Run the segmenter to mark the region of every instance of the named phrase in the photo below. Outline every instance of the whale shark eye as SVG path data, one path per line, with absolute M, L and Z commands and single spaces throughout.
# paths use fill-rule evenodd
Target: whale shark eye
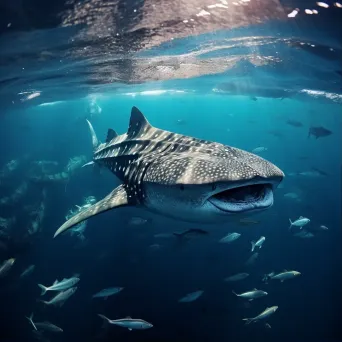
M 180 188 L 182 190 L 184 190 L 184 185 L 181 185 Z
M 215 190 L 217 186 L 214 184 L 212 186 L 212 190 Z

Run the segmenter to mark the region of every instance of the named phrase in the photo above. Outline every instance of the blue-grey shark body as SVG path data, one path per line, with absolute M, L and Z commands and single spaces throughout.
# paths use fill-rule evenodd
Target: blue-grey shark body
M 79 223 L 91 217 L 112 209 L 125 206 L 139 206 L 162 215 L 189 222 L 212 223 L 225 221 L 233 215 L 241 213 L 245 214 L 267 209 L 273 205 L 273 192 L 284 177 L 284 173 L 276 166 L 264 159 L 251 153 L 218 143 L 199 139 L 170 132 L 153 127 L 136 107 L 133 107 L 127 133 L 119 135 L 112 129 L 108 130 L 107 138 L 105 143 L 99 143 L 92 125 L 88 122 L 91 134 L 94 151 L 93 159 L 91 163 L 106 167 L 123 182 L 103 199 L 77 214 L 64 223 L 55 233 L 55 237 Z

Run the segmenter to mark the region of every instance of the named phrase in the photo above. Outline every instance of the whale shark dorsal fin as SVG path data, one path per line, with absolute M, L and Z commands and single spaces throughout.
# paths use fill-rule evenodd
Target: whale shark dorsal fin
M 105 142 L 108 143 L 112 140 L 118 136 L 118 135 L 113 129 L 109 128 L 107 133 L 107 137 Z
M 134 199 L 130 198 L 128 201 L 128 196 L 124 186 L 120 185 L 104 198 L 91 206 L 75 215 L 67 221 L 55 232 L 54 237 L 58 236 L 60 234 L 65 231 L 82 222 L 89 218 L 111 209 L 130 205 L 134 205 Z
M 305 217 L 301 216 L 300 215 L 299 219 L 303 219 Z
M 144 133 L 145 132 L 150 128 L 152 127 L 149 123 L 145 117 L 137 107 L 133 106 L 131 111 L 131 115 L 130 120 L 128 131 L 127 133 L 129 137 L 137 137 Z

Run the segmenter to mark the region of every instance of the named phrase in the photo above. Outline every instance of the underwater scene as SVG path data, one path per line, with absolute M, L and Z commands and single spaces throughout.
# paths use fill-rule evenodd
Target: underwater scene
M 63 341 L 216 342 L 227 341 L 342 342 L 342 200 L 342 2 L 255 0 L 158 0 L 12 1 L 2 0 L 0 8 L 0 342 Z

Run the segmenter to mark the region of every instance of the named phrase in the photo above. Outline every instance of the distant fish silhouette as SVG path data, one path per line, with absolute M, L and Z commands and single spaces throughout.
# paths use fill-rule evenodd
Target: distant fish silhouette
M 261 221 L 255 220 L 254 220 L 247 218 L 241 218 L 239 221 L 239 225 L 253 225 L 261 223 L 259 222 Z
M 176 122 L 177 125 L 183 125 L 187 123 L 184 119 L 177 119 Z
M 321 126 L 316 126 L 318 127 L 311 126 L 309 129 L 308 138 L 309 138 L 312 136 L 310 135 L 315 136 L 316 140 L 317 139 L 321 137 L 326 137 L 332 134 L 333 132 Z
M 276 130 L 269 130 L 268 133 L 276 137 L 281 138 L 283 137 L 283 135 L 280 131 Z
M 324 171 L 321 170 L 315 167 L 312 167 L 312 170 L 316 171 L 319 175 L 327 177 L 328 176 L 330 175 Z
M 190 237 L 194 236 L 205 235 L 209 234 L 208 231 L 202 229 L 196 228 L 192 228 L 181 232 L 173 232 L 173 236 L 174 235 L 178 237 Z
M 304 125 L 300 122 L 295 120 L 288 119 L 286 123 L 289 125 L 293 126 L 294 127 L 301 127 Z

